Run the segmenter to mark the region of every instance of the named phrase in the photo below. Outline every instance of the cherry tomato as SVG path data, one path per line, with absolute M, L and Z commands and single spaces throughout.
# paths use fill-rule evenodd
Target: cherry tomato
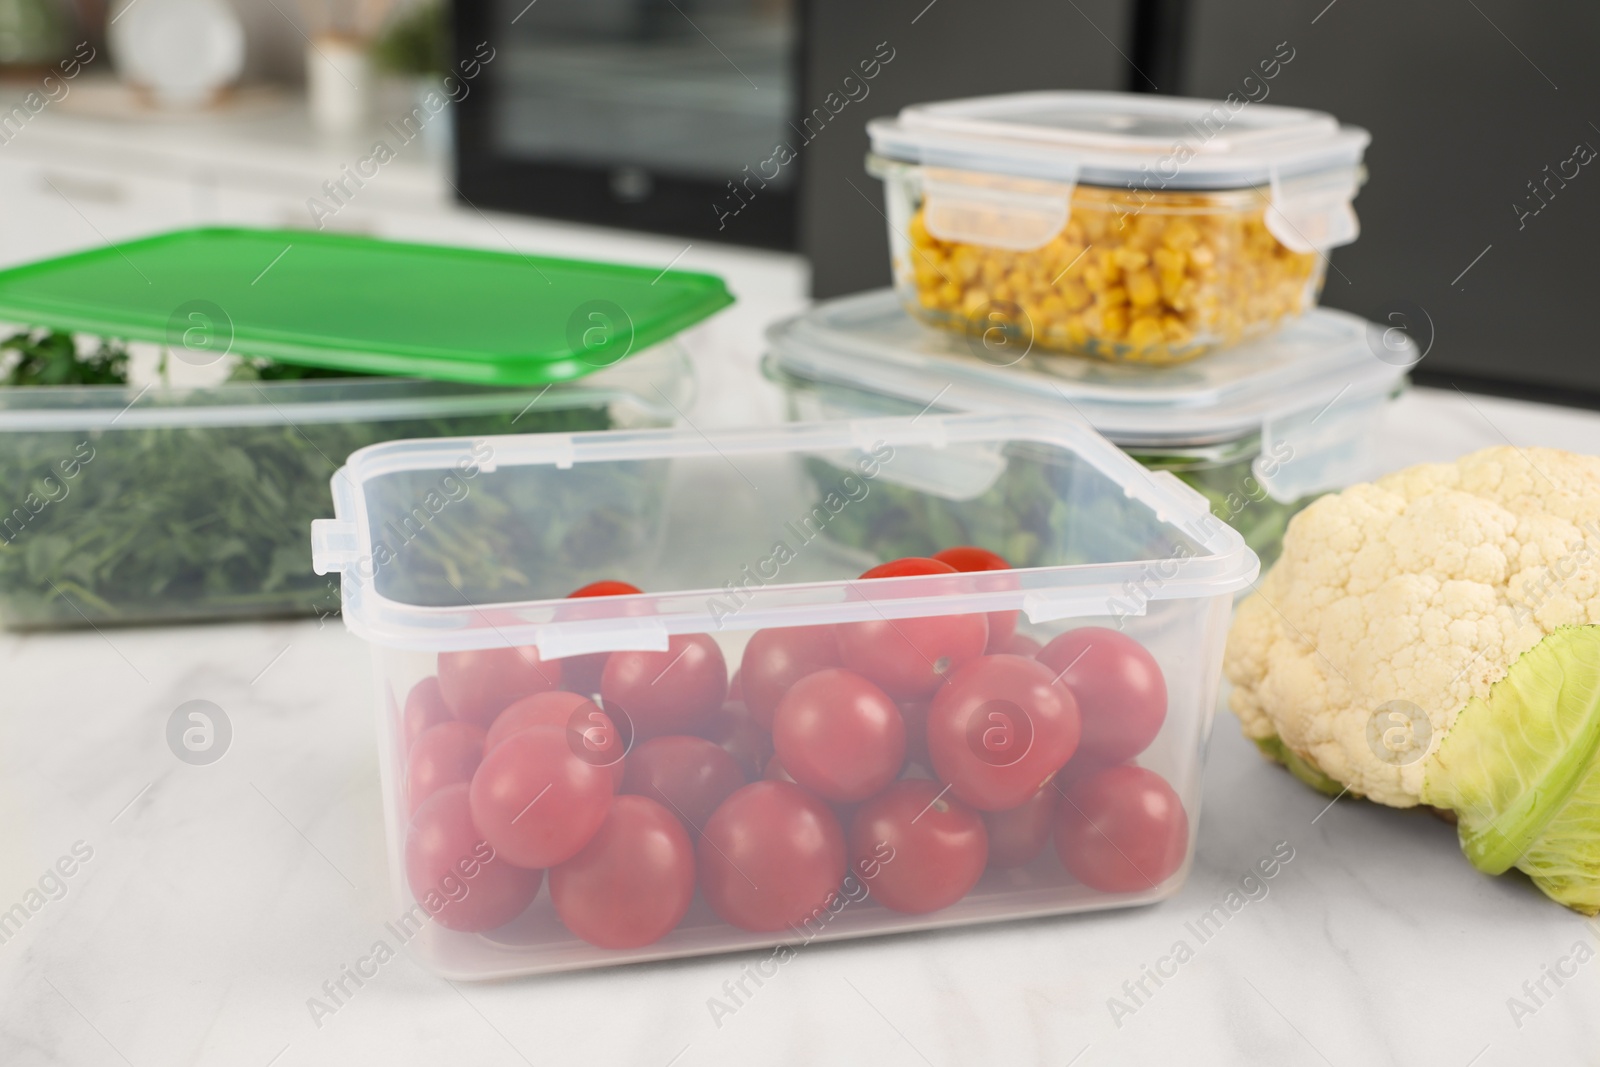
M 708 820 L 698 844 L 699 884 L 708 904 L 721 919 L 741 929 L 762 932 L 787 930 L 823 914 L 846 874 L 846 846 L 838 820 L 825 802 L 798 785 L 779 781 L 763 781 L 744 786 L 729 797 Z
M 1075 695 L 1082 719 L 1081 754 L 1106 766 L 1127 761 L 1148 747 L 1163 725 L 1167 708 L 1167 691 L 1163 675 L 1153 656 L 1137 641 L 1111 628 L 1085 627 L 1058 635 L 1035 657 L 1055 673 Z
M 688 910 L 694 896 L 696 863 L 694 847 L 675 815 L 646 796 L 616 796 L 599 830 L 577 854 L 549 871 L 551 898 L 557 914 L 570 931 L 591 944 L 610 949 L 636 948 L 655 942 L 675 928 Z
M 914 779 L 898 782 L 858 807 L 851 824 L 848 841 L 852 869 L 862 872 L 871 896 L 892 910 L 919 915 L 946 907 L 964 897 L 982 876 L 988 853 L 987 834 L 983 820 L 972 808 L 945 792 L 945 788 L 934 782 Z M 875 874 L 865 877 L 875 859 L 878 863 Z
M 575 755 L 563 727 L 533 726 L 510 735 L 489 753 L 472 778 L 470 793 L 473 822 L 499 855 L 511 863 L 528 868 L 550 867 L 569 858 L 587 843 L 602 823 L 613 796 L 614 780 L 611 769 L 589 763 Z
M 1043 647 L 1038 641 L 1026 635 L 1019 633 L 1014 633 L 1001 647 L 988 649 L 991 654 L 1002 653 L 1034 658 Z
M 722 704 L 727 690 L 727 669 L 720 647 L 708 634 L 672 635 L 666 651 L 625 651 L 611 653 L 602 677 L 601 694 L 606 707 L 620 707 L 632 721 L 635 737 L 641 739 L 673 733 L 694 733 L 710 721 Z
M 879 564 L 863 572 L 859 577 L 863 579 L 870 579 L 913 576 L 957 572 L 953 565 L 928 557 L 904 557 Z
M 456 719 L 486 728 L 501 711 L 519 699 L 540 692 L 561 688 L 561 661 L 543 661 L 535 647 L 527 646 L 439 653 L 438 678 L 443 701 Z
M 984 614 L 892 619 L 880 618 L 863 622 L 838 624 L 835 635 L 843 665 L 865 676 L 896 699 L 924 697 L 936 690 L 959 666 L 982 655 L 988 640 L 988 621 Z M 862 574 L 864 579 L 955 573 L 954 568 L 940 561 L 915 556 L 875 566 Z
M 560 690 L 536 694 L 518 701 L 499 714 L 489 728 L 484 745 L 484 752 L 491 751 L 509 736 L 533 725 L 556 726 L 566 731 L 569 747 L 584 761 L 610 768 L 619 787 L 624 773 L 624 758 L 631 740 L 626 719 L 616 722 L 591 700 L 580 694 Z
M 1004 868 L 1025 866 L 1038 857 L 1050 841 L 1054 821 L 1053 814 L 1058 795 L 1054 782 L 1040 790 L 1018 807 L 994 812 L 984 812 L 983 817 L 988 832 L 989 852 L 988 862 L 991 867 Z
M 1188 820 L 1180 799 L 1165 780 L 1154 772 L 1131 764 L 1107 768 L 1066 788 L 1056 808 L 1055 846 L 1062 863 L 1075 878 L 1088 887 L 1108 893 L 1133 892 L 1153 888 L 1168 879 L 1183 863 L 1188 847 Z
M 928 743 L 935 773 L 952 787 L 957 797 L 984 811 L 998 811 L 1022 805 L 1050 780 L 1072 756 L 1079 739 L 1078 711 L 1071 691 L 1056 682 L 1050 669 L 1034 660 L 1003 654 L 983 657 L 960 669 L 935 696 L 928 712 Z
M 765 629 L 755 632 L 745 650 L 739 675 L 745 695 L 745 703 L 760 724 L 770 730 L 773 722 L 773 714 L 785 692 L 801 678 L 826 668 L 840 666 L 842 662 L 832 626 L 814 626 Z
M 719 745 L 732 756 L 747 780 L 761 779 L 765 763 L 773 754 L 770 732 L 757 723 L 745 705 L 730 698 L 696 734 Z
M 405 842 L 405 863 L 408 883 L 413 896 L 436 921 L 450 929 L 475 932 L 493 929 L 505 924 L 522 912 L 538 893 L 543 876 L 542 870 L 515 867 L 499 857 L 472 824 L 468 785 L 461 783 L 440 789 L 418 808 L 410 823 Z
M 778 705 L 772 724 L 775 753 L 794 780 L 832 802 L 859 802 L 879 792 L 896 777 L 905 763 L 906 737 L 900 710 L 888 695 L 859 674 L 833 667 L 805 676 L 789 688 Z
M 945 549 L 934 554 L 933 559 L 947 564 L 961 572 L 1000 571 L 1012 570 L 1011 566 L 1004 558 L 993 552 L 976 546 L 959 546 Z M 1015 631 L 1019 612 L 1013 610 L 989 612 L 989 639 L 986 651 L 992 653 L 1008 651 L 1006 646 Z
M 485 730 L 464 722 L 446 721 L 423 732 L 408 757 L 407 790 L 410 811 L 414 813 L 427 798 L 446 786 L 470 781 L 483 756 L 485 744 Z
M 407 695 L 403 712 L 402 733 L 405 748 L 408 752 L 421 734 L 430 727 L 449 721 L 452 717 L 443 700 L 437 677 L 429 676 L 418 682 Z
M 668 735 L 647 740 L 629 755 L 621 792 L 648 797 L 663 805 L 679 819 L 692 836 L 697 836 L 704 823 L 729 795 L 746 784 L 746 780 L 732 756 L 713 742 L 702 738 L 683 735 Z
M 600 681 L 609 653 L 602 652 L 572 656 L 562 659 L 563 685 L 569 690 L 591 696 L 599 693 Z M 641 594 L 642 590 L 628 583 L 614 580 L 601 580 L 585 586 L 568 594 L 566 599 L 574 599 Z

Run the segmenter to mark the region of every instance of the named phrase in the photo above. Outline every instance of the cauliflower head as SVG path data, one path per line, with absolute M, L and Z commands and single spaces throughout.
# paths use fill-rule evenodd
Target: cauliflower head
M 1397 807 L 1427 804 L 1456 811 L 1465 852 L 1484 871 L 1523 867 L 1548 894 L 1591 914 L 1600 907 L 1600 555 L 1600 459 L 1549 449 L 1500 447 L 1477 452 L 1452 463 L 1418 466 L 1321 498 L 1290 522 L 1281 559 L 1237 612 L 1224 659 L 1233 706 L 1247 736 L 1305 780 L 1329 793 L 1344 791 Z

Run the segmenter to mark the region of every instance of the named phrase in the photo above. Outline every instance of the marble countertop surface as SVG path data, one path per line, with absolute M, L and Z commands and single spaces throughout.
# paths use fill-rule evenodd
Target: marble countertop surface
M 1426 814 L 1325 799 L 1259 758 L 1225 711 L 1215 721 L 1194 870 L 1180 893 L 1162 904 L 1117 912 L 809 946 L 728 1016 L 709 1010 L 755 953 L 484 984 L 443 982 L 402 950 L 329 1016 L 314 1019 L 307 1001 L 373 944 L 391 918 L 368 651 L 333 620 L 0 636 L 0 912 L 43 888 L 46 902 L 0 948 L 0 1064 L 262 1067 L 317 1065 L 713 1064 L 1072 1065 L 1167 1063 L 1448 1066 L 1599 1062 L 1600 929 L 1547 901 L 1523 878 L 1481 876 L 1461 857 L 1452 828 Z M 1600 414 L 1417 389 L 1391 407 L 1379 447 L 1388 468 L 1510 441 L 1600 452 Z M 756 374 L 759 323 L 794 306 L 803 278 L 753 285 L 738 318 L 695 350 L 704 389 L 697 424 L 752 422 L 778 417 L 778 395 Z M 163 734 L 173 708 L 194 698 L 216 702 L 234 726 L 227 756 L 205 767 L 174 759 Z M 1203 941 L 1189 924 L 1236 892 L 1245 902 Z M 1245 881 L 1273 853 L 1292 856 L 1268 882 Z

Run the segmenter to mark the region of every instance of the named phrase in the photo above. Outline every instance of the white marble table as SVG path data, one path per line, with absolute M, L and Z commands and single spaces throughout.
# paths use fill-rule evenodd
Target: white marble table
M 1586 962 L 1518 1020 L 1507 1006 L 1584 943 L 1600 944 L 1600 932 L 1544 899 L 1522 879 L 1481 877 L 1460 855 L 1451 828 L 1424 814 L 1326 801 L 1257 757 L 1226 712 L 1217 716 L 1195 871 L 1177 898 L 1142 910 L 808 947 L 720 1026 L 707 1006 L 754 956 L 732 956 L 492 984 L 445 984 L 401 952 L 330 1015 L 314 1021 L 306 1002 L 381 938 L 390 915 L 367 652 L 334 621 L 0 636 L 0 911 L 41 885 L 53 895 L 0 950 L 0 1065 L 94 1065 L 621 1064 L 1046 1064 L 1213 1063 L 1445 1065 L 1596 1062 L 1600 963 Z M 1392 408 L 1381 449 L 1394 467 L 1508 441 L 1600 451 L 1600 415 L 1418 390 Z M 799 273 L 782 282 L 761 281 L 737 316 L 698 335 L 704 424 L 773 418 L 778 398 L 754 373 L 759 322 L 796 304 Z M 227 711 L 235 736 L 220 763 L 192 767 L 174 758 L 163 736 L 169 714 L 187 700 L 209 699 Z M 1226 897 L 1275 848 L 1294 857 L 1203 943 L 1186 925 Z M 1181 939 L 1194 951 L 1180 966 L 1161 962 Z M 1145 972 L 1158 964 L 1169 974 L 1158 986 Z

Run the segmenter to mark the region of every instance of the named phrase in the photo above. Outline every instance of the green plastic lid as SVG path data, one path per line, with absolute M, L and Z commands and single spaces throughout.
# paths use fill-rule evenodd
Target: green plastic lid
M 188 362 L 211 363 L 229 351 L 288 363 L 348 371 L 498 385 L 542 384 L 582 377 L 668 338 L 733 302 L 721 278 L 707 274 L 401 242 L 312 231 L 205 228 L 176 231 L 0 271 L 0 320 L 164 344 Z

